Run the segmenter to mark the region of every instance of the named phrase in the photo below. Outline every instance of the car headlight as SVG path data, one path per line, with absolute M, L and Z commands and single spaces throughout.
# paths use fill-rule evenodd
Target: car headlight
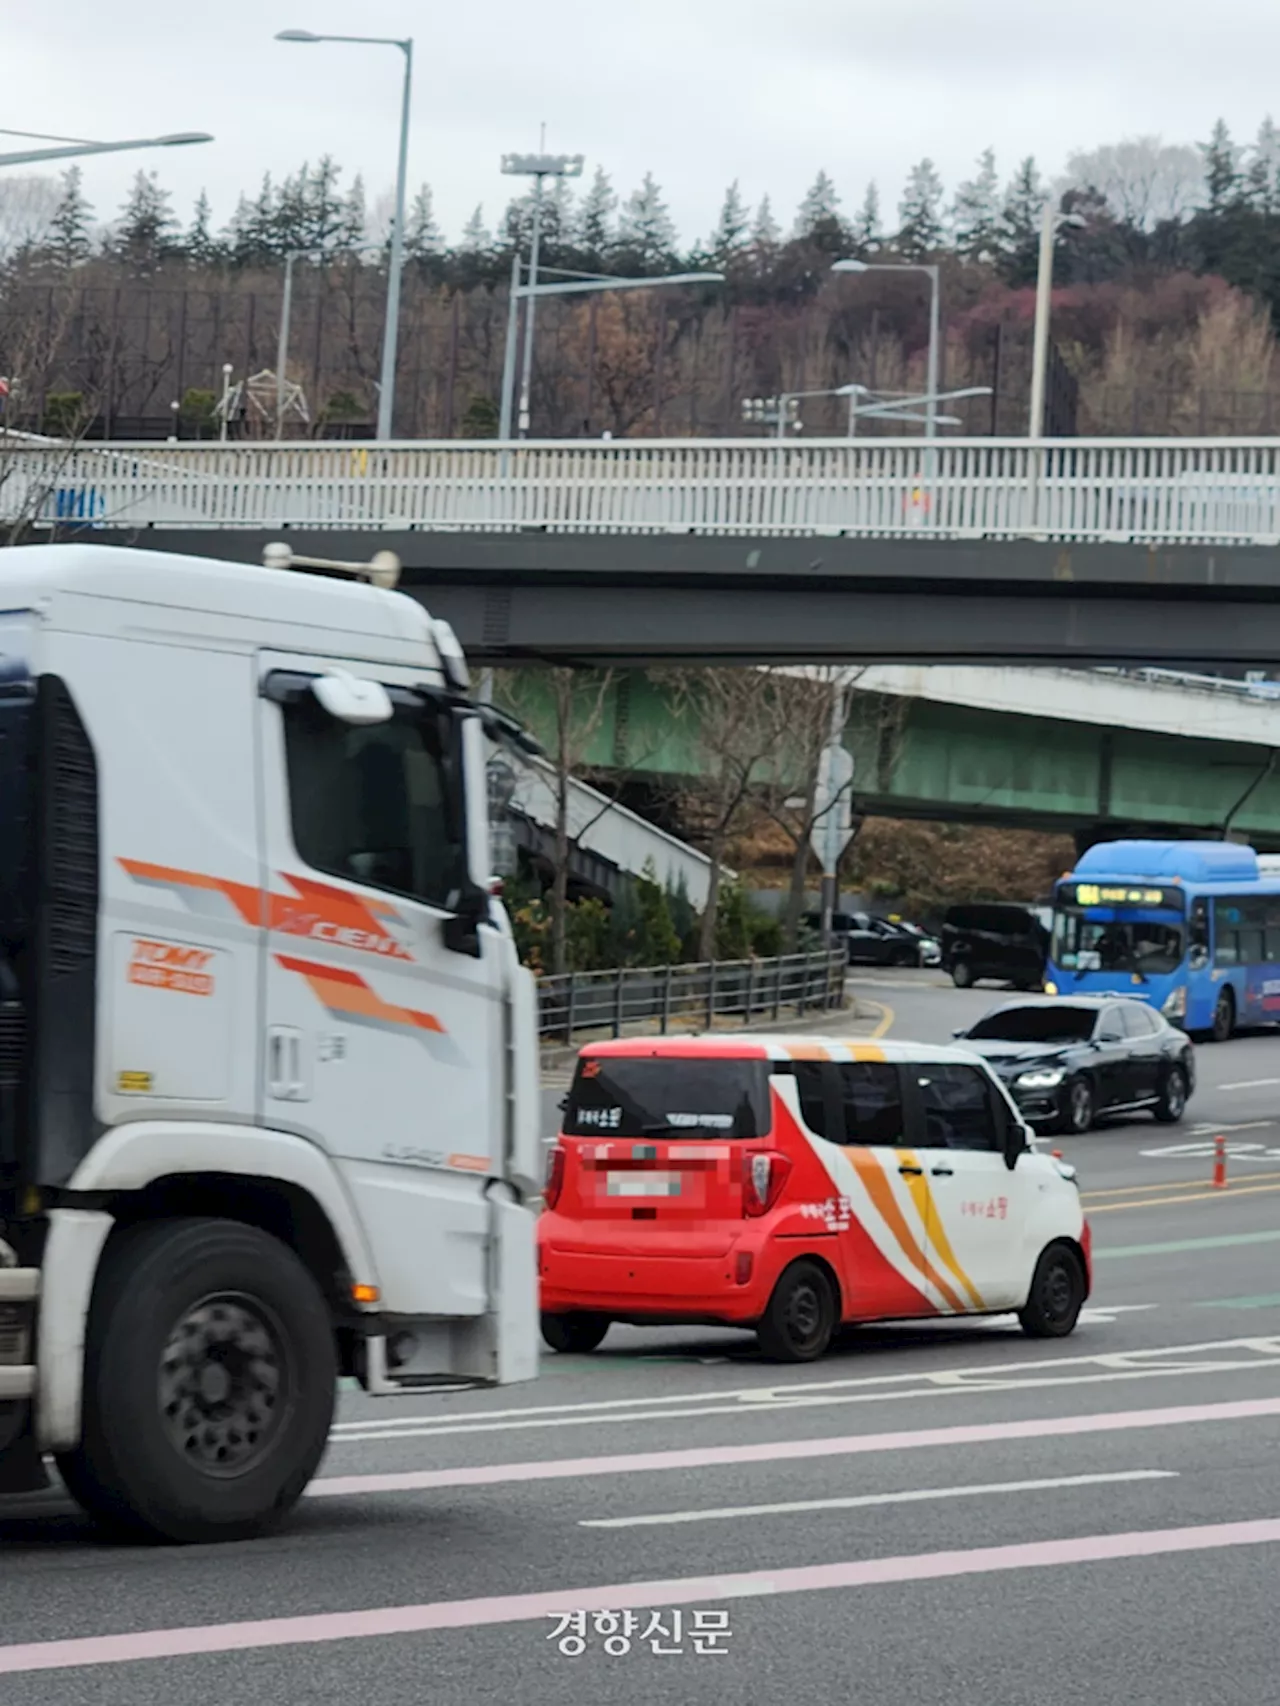
M 1065 1076 L 1065 1072 L 1062 1068 L 1034 1070 L 1020 1074 L 1015 1081 L 1018 1086 L 1027 1089 L 1051 1089 L 1061 1084 Z
M 1185 1018 L 1187 1006 L 1186 999 L 1186 990 L 1184 986 L 1179 986 L 1172 991 L 1162 1005 L 1161 1011 L 1166 1018 Z

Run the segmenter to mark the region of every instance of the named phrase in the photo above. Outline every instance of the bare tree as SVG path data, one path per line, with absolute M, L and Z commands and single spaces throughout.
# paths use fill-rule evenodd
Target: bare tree
M 0 368 L 5 396 L 0 401 L 0 546 L 18 544 L 37 521 L 48 520 L 49 503 L 69 474 L 97 405 L 93 392 L 61 393 L 56 419 L 39 422 L 52 430 L 45 432 L 19 431 L 10 424 L 16 414 L 26 413 L 43 398 L 47 412 L 53 400 L 49 393 L 49 379 L 58 372 L 72 311 L 72 292 L 63 289 L 50 298 L 50 313 L 7 324 Z
M 38 245 L 49 233 L 53 218 L 61 198 L 61 184 L 55 176 L 31 175 L 0 177 L 0 260 L 4 260 L 22 250 Z
M 1092 188 L 1102 193 L 1119 216 L 1137 227 L 1148 230 L 1162 220 L 1182 218 L 1194 205 L 1203 183 L 1204 165 L 1195 147 L 1165 144 L 1159 136 L 1142 136 L 1084 151 L 1077 150 L 1068 157 L 1065 177 L 1055 190 Z
M 666 687 L 674 716 L 686 731 L 700 780 L 694 800 L 701 816 L 700 832 L 710 861 L 708 895 L 700 926 L 698 956 L 705 960 L 713 958 L 723 862 L 730 842 L 753 811 L 760 812 L 762 797 L 774 782 L 784 731 L 777 707 L 779 672 L 769 669 L 717 667 L 688 671 L 654 671 L 654 678 Z

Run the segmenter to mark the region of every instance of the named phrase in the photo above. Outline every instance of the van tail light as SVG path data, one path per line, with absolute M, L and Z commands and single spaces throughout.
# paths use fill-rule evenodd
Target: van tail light
M 544 1206 L 548 1209 L 555 1209 L 562 1192 L 564 1181 L 566 1153 L 562 1145 L 552 1145 L 548 1153 L 546 1174 L 543 1192 Z
M 778 1199 L 791 1169 L 791 1162 L 785 1155 L 772 1151 L 754 1153 L 747 1158 L 746 1177 L 744 1183 L 744 1215 L 754 1217 L 764 1215 L 772 1208 Z

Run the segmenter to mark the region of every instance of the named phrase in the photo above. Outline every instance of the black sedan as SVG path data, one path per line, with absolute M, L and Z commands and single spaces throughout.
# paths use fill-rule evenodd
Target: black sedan
M 850 964 L 881 966 L 917 966 L 928 961 L 926 944 L 933 946 L 936 959 L 936 944 L 921 931 L 917 936 L 915 929 L 863 912 L 836 912 L 831 920 L 834 939 L 845 944 Z M 813 930 L 821 927 L 821 915 L 814 913 L 806 915 L 806 922 Z
M 999 1075 L 1029 1122 L 1053 1132 L 1086 1133 L 1100 1117 L 1147 1110 L 1159 1121 L 1170 1124 L 1181 1119 L 1195 1084 L 1194 1049 L 1188 1037 L 1141 1000 L 1122 998 L 1064 998 L 1002 1004 L 968 1030 L 955 1033 L 966 1047 L 981 1055 Z

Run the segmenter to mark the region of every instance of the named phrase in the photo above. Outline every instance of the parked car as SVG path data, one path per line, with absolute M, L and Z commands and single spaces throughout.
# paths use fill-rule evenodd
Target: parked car
M 917 943 L 918 963 L 922 966 L 938 966 L 941 961 L 941 945 L 937 937 L 931 934 L 917 924 L 895 917 L 891 917 L 886 921 L 901 932 L 911 937 Z
M 767 1357 L 792 1363 L 820 1357 L 841 1323 L 1016 1312 L 1029 1335 L 1058 1337 L 1071 1332 L 1090 1287 L 1090 1236 L 1072 1168 L 1033 1147 L 1031 1131 L 990 1066 L 969 1052 L 910 1043 L 848 1044 L 811 1037 L 701 1036 L 602 1042 L 583 1049 L 549 1164 L 538 1238 L 543 1337 L 555 1351 L 594 1351 L 613 1323 L 738 1325 L 755 1331 Z
M 832 934 L 846 945 L 849 963 L 882 966 L 905 966 L 921 964 L 921 939 L 914 932 L 914 927 L 906 928 L 898 921 L 891 921 L 861 911 L 833 913 Z M 816 930 L 821 928 L 821 914 L 810 913 L 805 916 L 805 924 Z
M 1147 1110 L 1161 1123 L 1180 1121 L 1195 1086 L 1195 1051 L 1190 1039 L 1151 1006 L 1133 998 L 1063 998 L 999 1005 L 956 1038 L 995 1069 L 1029 1123 L 1056 1131 L 1083 1134 L 1102 1116 Z
M 941 962 L 957 987 L 966 988 L 983 979 L 995 979 L 1025 990 L 1042 986 L 1051 934 L 1042 908 L 1004 903 L 972 903 L 950 907 L 944 918 L 941 942 Z

